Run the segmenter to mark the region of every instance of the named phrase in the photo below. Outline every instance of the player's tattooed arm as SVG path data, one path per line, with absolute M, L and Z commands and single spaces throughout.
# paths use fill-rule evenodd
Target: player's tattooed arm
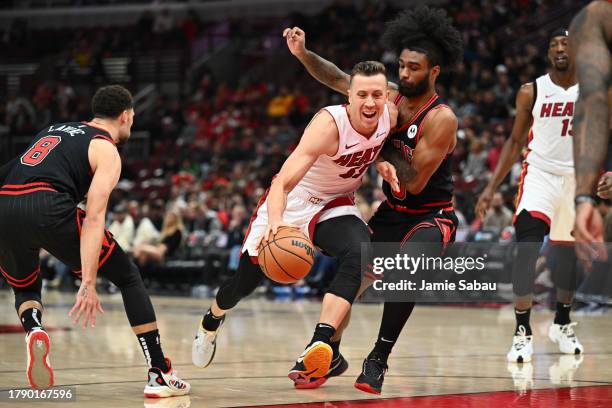
M 576 178 L 576 195 L 585 194 L 595 195 L 598 177 L 604 162 L 609 138 L 609 102 L 607 93 L 610 86 L 611 72 L 611 56 L 608 43 L 612 36 L 612 4 L 605 2 L 593 2 L 579 13 L 572 22 L 570 29 L 571 50 L 576 66 L 577 76 L 580 88 L 573 125 L 574 139 L 574 155 Z
M 458 125 L 457 118 L 451 109 L 446 107 L 441 107 L 430 113 L 426 119 L 422 126 L 422 136 L 412 153 L 412 159 L 410 165 L 411 169 L 409 173 L 411 179 L 404 183 L 406 189 L 410 194 L 417 195 L 425 188 L 430 178 L 439 167 L 442 162 L 452 151 L 456 144 L 456 136 Z
M 350 76 L 333 63 L 321 57 L 315 53 L 307 49 L 305 45 L 306 36 L 304 31 L 298 27 L 284 29 L 283 35 L 286 39 L 289 50 L 304 66 L 311 75 L 318 81 L 330 88 L 347 96 L 350 83 Z M 397 90 L 397 85 L 389 82 L 389 88 L 393 90 Z

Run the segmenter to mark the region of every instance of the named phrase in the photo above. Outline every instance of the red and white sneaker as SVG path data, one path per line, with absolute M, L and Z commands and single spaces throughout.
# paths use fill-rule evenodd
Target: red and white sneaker
M 53 387 L 54 382 L 54 374 L 49 361 L 49 355 L 51 344 L 48 334 L 41 328 L 35 328 L 28 333 L 25 339 L 27 347 L 27 377 L 31 387 L 36 389 Z
M 168 367 L 168 371 L 164 373 L 161 369 L 154 367 L 150 368 L 148 372 L 148 382 L 144 390 L 145 397 L 150 398 L 161 398 L 185 395 L 189 393 L 190 389 L 190 384 L 180 379 L 177 375 L 176 371 L 172 369 L 170 359 L 166 358 L 166 360 Z

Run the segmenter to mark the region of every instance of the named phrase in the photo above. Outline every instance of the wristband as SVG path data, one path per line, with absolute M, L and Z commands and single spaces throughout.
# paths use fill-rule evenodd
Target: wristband
M 594 206 L 598 205 L 597 204 L 597 201 L 595 197 L 591 195 L 587 194 L 581 194 L 576 196 L 574 202 L 575 202 L 575 206 L 577 206 L 583 203 L 590 203 Z

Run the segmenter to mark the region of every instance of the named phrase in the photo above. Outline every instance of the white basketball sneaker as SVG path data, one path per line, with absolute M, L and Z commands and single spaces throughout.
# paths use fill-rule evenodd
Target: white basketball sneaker
M 54 382 L 54 374 L 49 361 L 49 355 L 51 344 L 48 334 L 41 328 L 34 328 L 27 334 L 25 339 L 27 347 L 27 378 L 32 388 L 39 389 L 49 388 L 53 386 Z
M 525 363 L 531 361 L 532 356 L 533 352 L 533 348 L 532 335 L 527 336 L 525 327 L 520 324 L 518 333 L 514 335 L 512 345 L 510 350 L 507 354 L 507 358 L 508 362 L 515 363 Z
M 217 337 L 225 320 L 225 315 L 224 315 L 216 331 L 208 331 L 203 328 L 203 321 L 200 322 L 196 335 L 192 345 L 192 361 L 195 366 L 202 368 L 206 368 L 211 364 L 216 352 L 216 343 Z
M 551 341 L 557 343 L 561 352 L 567 354 L 581 354 L 584 352 L 584 348 L 577 338 L 572 328 L 578 323 L 574 322 L 564 325 L 552 323 L 549 329 L 548 335 Z
M 190 384 L 179 378 L 175 370 L 172 368 L 170 359 L 166 358 L 166 362 L 168 367 L 168 371 L 164 372 L 160 369 L 156 367 L 150 368 L 148 372 L 148 382 L 144 390 L 145 397 L 150 398 L 164 398 L 176 396 L 180 396 L 188 394 L 190 390 Z

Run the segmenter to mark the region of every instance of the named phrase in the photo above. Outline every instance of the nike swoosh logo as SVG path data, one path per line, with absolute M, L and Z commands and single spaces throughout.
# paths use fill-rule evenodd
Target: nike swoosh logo
M 392 340 L 388 340 L 383 337 L 381 337 L 381 339 L 382 341 L 391 343 L 393 342 Z
M 377 138 L 381 136 L 385 135 L 385 132 L 381 133 L 380 133 L 376 135 L 376 139 Z
M 545 98 L 549 98 L 555 95 L 556 94 L 552 94 L 548 95 L 545 95 Z
M 330 370 L 329 368 L 328 373 L 332 371 L 340 365 L 341 361 L 339 357 L 336 359 L 336 363 L 330 367 Z M 333 361 L 332 362 L 333 364 Z
M 355 144 L 349 146 L 348 143 L 346 146 L 345 144 L 345 149 L 349 149 L 358 145 L 359 145 L 359 143 L 355 143 Z
M 306 377 L 308 377 L 314 373 L 314 372 L 318 370 L 318 368 L 316 368 L 308 372 L 304 372 L 300 373 L 302 375 Z

